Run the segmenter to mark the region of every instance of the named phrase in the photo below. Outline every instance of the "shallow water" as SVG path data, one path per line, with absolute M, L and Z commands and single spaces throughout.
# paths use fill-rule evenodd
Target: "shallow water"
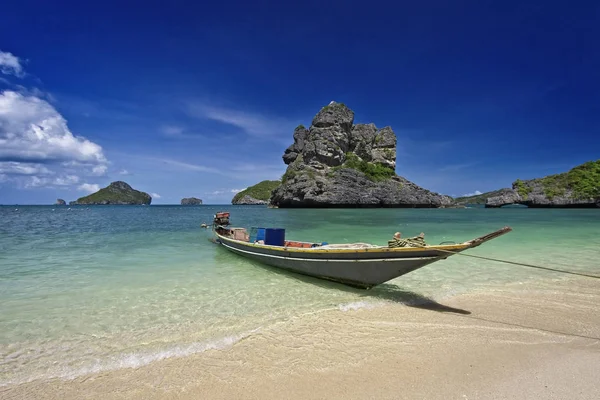
M 340 243 L 360 241 L 383 244 L 398 230 L 408 237 L 425 231 L 427 243 L 467 240 L 510 224 L 514 231 L 467 253 L 512 260 L 600 275 L 600 213 L 596 210 L 482 209 L 392 209 L 293 210 L 248 206 L 52 207 L 39 206 L 0 207 L 0 385 L 57 377 L 70 378 L 92 372 L 144 365 L 163 358 L 188 355 L 209 349 L 225 347 L 273 323 L 331 308 L 346 311 L 392 301 L 418 302 L 428 298 L 440 301 L 462 293 L 491 289 L 515 282 L 539 282 L 562 274 L 458 256 L 428 266 L 369 291 L 351 289 L 340 285 L 281 272 L 232 254 L 208 241 L 211 232 L 200 228 L 202 222 L 210 223 L 213 213 L 224 208 L 232 212 L 232 224 L 240 226 L 285 227 L 289 239 Z

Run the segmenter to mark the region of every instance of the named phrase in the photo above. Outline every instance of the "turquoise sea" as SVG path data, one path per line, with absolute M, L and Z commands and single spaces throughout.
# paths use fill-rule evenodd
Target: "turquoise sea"
M 199 228 L 202 222 L 210 223 L 215 211 L 230 210 L 234 226 L 286 227 L 287 238 L 334 243 L 365 242 L 384 244 L 397 230 L 411 236 L 425 231 L 427 242 L 464 241 L 508 225 L 515 230 L 468 253 L 600 275 L 600 210 L 548 210 L 517 208 L 495 209 L 472 208 L 462 209 L 270 209 L 259 206 L 95 206 L 1 206 L 0 211 L 0 386 L 54 377 L 69 379 L 91 373 L 139 366 L 170 357 L 179 357 L 212 349 L 225 348 L 271 324 L 327 309 L 348 310 L 388 302 L 417 302 L 427 298 L 440 302 L 459 294 L 486 290 L 520 281 L 524 290 L 547 279 L 566 279 L 562 274 L 458 256 L 429 266 L 366 292 L 336 284 L 277 271 L 229 253 L 210 242 L 211 231 Z

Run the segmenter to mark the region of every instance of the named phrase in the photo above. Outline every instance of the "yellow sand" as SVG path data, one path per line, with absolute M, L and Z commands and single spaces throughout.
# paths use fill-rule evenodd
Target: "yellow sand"
M 598 399 L 600 395 L 600 280 L 551 280 L 543 285 L 521 284 L 491 291 L 459 296 L 439 303 L 434 302 L 409 306 L 395 302 L 381 306 L 348 311 L 332 310 L 301 316 L 289 321 L 260 329 L 257 333 L 227 349 L 210 351 L 183 358 L 172 358 L 135 369 L 126 369 L 87 376 L 68 381 L 33 382 L 13 387 L 0 388 L 0 399 L 363 399 Z

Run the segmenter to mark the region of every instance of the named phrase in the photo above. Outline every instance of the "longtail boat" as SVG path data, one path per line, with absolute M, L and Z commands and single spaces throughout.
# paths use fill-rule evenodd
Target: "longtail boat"
M 421 240 L 403 241 L 400 247 L 392 247 L 393 242 L 384 247 L 367 243 L 329 244 L 325 242 L 316 243 L 285 240 L 285 229 L 254 228 L 256 234 L 252 237 L 246 228 L 230 227 L 230 212 L 220 212 L 215 214 L 212 228 L 216 236 L 214 242 L 232 252 L 268 265 L 301 274 L 337 282 L 354 287 L 368 289 L 463 251 L 473 248 L 507 233 L 513 230 L 507 226 L 486 235 L 462 243 L 433 245 L 427 245 Z

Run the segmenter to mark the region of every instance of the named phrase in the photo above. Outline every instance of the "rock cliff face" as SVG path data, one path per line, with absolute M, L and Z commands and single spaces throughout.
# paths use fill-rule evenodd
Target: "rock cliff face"
M 264 200 L 260 200 L 255 198 L 248 195 L 245 195 L 240 198 L 234 202 L 232 200 L 232 204 L 241 205 L 267 205 L 268 201 Z
M 203 204 L 202 200 L 194 197 L 189 197 L 191 198 L 185 198 L 181 199 L 181 205 L 201 205 Z
M 134 189 L 129 185 L 122 181 L 111 182 L 110 185 L 94 193 L 69 203 L 71 205 L 143 205 L 150 205 L 152 198 L 147 193 L 138 191 Z
M 272 193 L 270 204 L 280 207 L 444 207 L 453 204 L 452 198 L 428 191 L 395 174 L 396 156 L 396 135 L 390 127 L 379 129 L 373 124 L 354 124 L 354 112 L 343 104 L 333 102 L 323 107 L 314 118 L 310 127 L 298 126 L 294 132 L 294 143 L 284 151 L 283 160 L 288 166 L 281 183 Z
M 65 200 L 61 199 L 57 199 L 55 205 L 66 205 L 66 204 Z
M 547 207 L 566 208 L 591 208 L 600 207 L 600 160 L 585 163 L 576 167 L 565 173 L 547 176 L 547 177 L 529 180 L 516 180 L 512 185 L 512 189 L 506 189 L 501 195 L 488 197 L 485 207 L 494 208 L 512 204 L 520 204 L 535 208 Z

